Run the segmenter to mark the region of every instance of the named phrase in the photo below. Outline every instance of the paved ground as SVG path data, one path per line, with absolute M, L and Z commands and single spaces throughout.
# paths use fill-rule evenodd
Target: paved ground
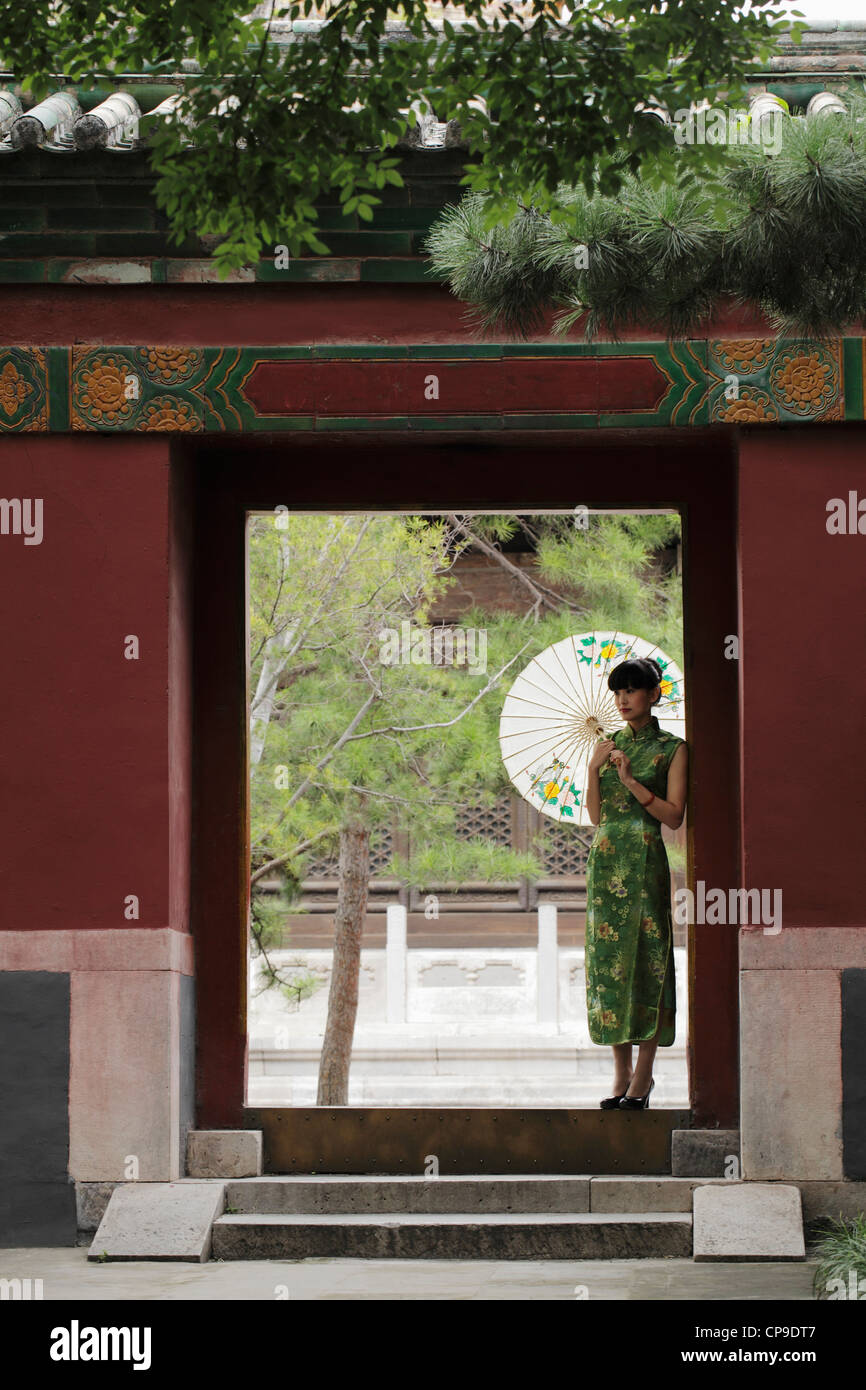
M 685 1259 L 599 1261 L 492 1261 L 313 1259 L 298 1261 L 209 1262 L 204 1264 L 146 1262 L 88 1263 L 86 1247 L 57 1249 L 0 1250 L 0 1278 L 42 1279 L 44 1300 L 227 1300 L 398 1300 L 402 1301 L 589 1300 L 812 1300 L 813 1261 L 748 1264 L 741 1263 L 697 1264 Z

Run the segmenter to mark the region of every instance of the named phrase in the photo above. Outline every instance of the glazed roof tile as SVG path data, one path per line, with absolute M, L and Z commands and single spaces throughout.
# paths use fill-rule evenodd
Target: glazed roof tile
M 86 91 L 68 86 L 31 107 L 22 103 L 22 93 L 11 74 L 0 72 L 0 154 L 12 154 L 36 147 L 60 156 L 101 148 L 121 155 L 148 146 L 148 129 L 171 114 L 187 82 L 200 70 L 194 61 L 181 60 L 176 73 L 157 80 L 153 74 L 129 74 L 112 90 Z M 838 90 L 851 77 L 866 72 L 866 21 L 829 20 L 811 21 L 800 45 L 794 45 L 787 35 L 780 40 L 780 51 L 755 73 L 749 89 L 752 94 L 765 89 L 768 81 L 777 86 L 787 78 L 813 97 L 820 88 L 815 80 Z M 438 120 L 434 112 L 416 122 L 408 107 L 400 109 L 407 121 L 406 134 L 400 143 L 403 148 L 437 150 L 462 144 L 458 122 Z M 270 27 L 270 42 L 284 46 L 315 35 L 324 27 L 325 19 L 312 17 L 302 20 L 274 20 Z M 429 5 L 431 22 L 440 26 L 445 19 L 460 27 L 462 6 Z M 385 23 L 385 42 L 402 42 L 412 37 L 404 25 L 392 20 Z M 265 15 L 270 6 L 260 4 L 252 13 Z

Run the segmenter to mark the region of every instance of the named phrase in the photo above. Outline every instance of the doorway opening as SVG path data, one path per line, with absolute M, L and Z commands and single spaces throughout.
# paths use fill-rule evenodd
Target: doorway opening
M 295 1171 L 335 1164 L 344 1171 L 417 1171 L 432 1127 L 456 1124 L 453 1172 L 485 1168 L 484 1152 L 499 1153 L 505 1131 L 519 1171 L 592 1171 L 627 1171 L 635 1159 L 597 1150 L 604 1113 L 566 1106 L 424 1105 L 256 1106 L 247 1101 L 250 874 L 251 831 L 249 793 L 250 710 L 247 689 L 250 597 L 246 555 L 247 517 L 285 506 L 290 513 L 328 515 L 394 513 L 442 515 L 459 497 L 461 514 L 572 513 L 576 505 L 639 512 L 662 508 L 682 517 L 683 668 L 689 708 L 690 775 L 686 881 L 736 884 L 740 878 L 738 776 L 739 739 L 737 662 L 725 658 L 726 637 L 737 631 L 736 455 L 728 429 L 679 431 L 480 431 L 473 438 L 443 432 L 297 435 L 231 441 L 189 440 L 178 446 L 178 462 L 192 463 L 191 508 L 195 519 L 193 925 L 196 941 L 198 1127 L 263 1127 L 272 1158 Z M 688 939 L 687 1108 L 646 1112 L 645 1135 L 689 1123 L 702 1127 L 735 1127 L 738 1114 L 737 931 L 691 926 Z M 575 1143 L 577 1133 L 588 1135 L 588 1148 Z M 489 1158 L 487 1171 L 505 1171 Z
M 476 512 L 315 514 L 280 508 L 248 516 L 251 887 L 247 1104 L 259 1108 L 287 1106 L 597 1108 L 612 1073 L 610 1050 L 591 1042 L 587 1020 L 584 945 L 587 858 L 595 830 L 585 806 L 588 742 L 570 766 L 571 788 L 550 781 L 542 733 L 527 741 L 536 784 L 520 792 L 508 774 L 499 713 L 516 677 L 548 648 L 562 705 L 544 716 L 555 748 L 560 727 L 590 700 L 614 728 L 621 727 L 605 677 L 627 656 L 653 654 L 665 667 L 661 727 L 688 737 L 682 662 L 681 519 L 677 511 L 591 508 L 489 516 Z M 656 1056 L 654 1102 L 662 1108 L 688 1109 L 687 1025 L 688 1007 L 687 928 L 675 923 L 672 946 L 678 1005 L 676 1038 Z M 660 828 L 671 872 L 671 896 L 686 885 L 688 821 L 676 830 Z M 339 833 L 355 813 L 364 829 L 363 866 L 341 859 L 341 846 L 361 843 Z M 363 867 L 365 903 L 350 878 Z

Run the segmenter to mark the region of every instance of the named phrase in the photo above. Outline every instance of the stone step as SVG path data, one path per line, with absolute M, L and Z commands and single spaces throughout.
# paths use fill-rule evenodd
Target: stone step
M 226 1210 L 239 1214 L 299 1215 L 382 1215 L 459 1213 L 499 1214 L 564 1213 L 571 1215 L 589 1210 L 589 1177 L 450 1176 L 434 1178 L 412 1175 L 361 1175 L 291 1176 L 232 1181 L 226 1186 Z
M 229 1215 L 375 1215 L 474 1213 L 490 1216 L 513 1213 L 555 1215 L 674 1212 L 691 1213 L 693 1187 L 709 1180 L 696 1178 L 567 1176 L 555 1175 L 523 1176 L 506 1175 L 426 1177 L 414 1175 L 274 1175 L 227 1182 L 224 1202 Z
M 598 1214 L 592 1213 L 451 1213 L 291 1215 L 283 1214 L 226 1214 L 213 1222 L 212 1257 L 224 1260 L 330 1258 L 454 1259 L 550 1259 L 557 1260 L 676 1257 L 692 1257 L 692 1215 L 678 1212 Z

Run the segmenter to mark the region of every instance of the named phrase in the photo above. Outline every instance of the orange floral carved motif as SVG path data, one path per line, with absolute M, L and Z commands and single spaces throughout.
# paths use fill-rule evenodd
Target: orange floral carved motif
M 32 388 L 21 376 L 13 362 L 7 361 L 0 373 L 0 405 L 8 417 L 14 415 L 27 395 L 31 393 Z

